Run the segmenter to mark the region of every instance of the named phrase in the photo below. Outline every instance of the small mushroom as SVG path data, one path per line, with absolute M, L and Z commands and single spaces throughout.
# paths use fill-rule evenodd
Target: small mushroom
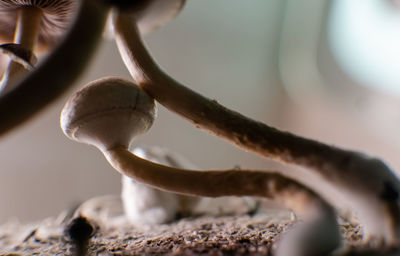
M 130 222 L 134 224 L 158 224 L 167 223 L 177 219 L 178 215 L 185 215 L 190 213 L 200 200 L 200 198 L 172 193 L 158 189 L 137 181 L 125 175 L 122 175 L 122 189 L 121 196 L 125 213 Z M 132 153 L 144 159 L 157 163 L 172 166 L 183 166 L 179 157 L 178 161 L 175 156 L 158 147 L 149 148 L 137 147 L 132 150 Z M 183 165 L 190 169 L 186 161 Z
M 90 59 L 101 37 L 110 6 L 101 1 L 81 0 L 73 24 L 62 41 L 55 48 L 50 55 L 43 60 L 39 65 L 14 87 L 0 95 L 0 118 L 2 121 L 0 124 L 0 134 L 2 135 L 16 126 L 27 120 L 67 89 L 82 72 Z M 68 67 L 67 72 L 65 67 Z
M 348 200 L 347 205 L 341 201 L 335 202 L 340 206 L 349 206 L 356 211 L 359 217 L 366 227 L 366 233 L 374 236 L 390 244 L 397 244 L 400 240 L 399 200 L 400 186 L 400 181 L 398 177 L 383 161 L 358 152 L 345 150 L 278 130 L 260 122 L 255 121 L 229 109 L 191 90 L 173 79 L 161 70 L 149 53 L 144 44 L 140 34 L 133 21 L 136 17 L 128 12 L 115 10 L 113 21 L 116 41 L 123 60 L 133 78 L 146 92 L 167 108 L 188 120 L 196 126 L 224 139 L 242 148 L 276 160 L 305 167 L 329 183 Z M 325 193 L 326 188 L 320 184 L 313 184 L 312 188 L 320 193 Z M 381 196 L 389 190 L 393 192 L 391 197 Z M 297 177 L 297 178 L 300 182 L 302 177 Z
M 37 47 L 43 51 L 44 50 L 54 46 L 66 32 L 68 27 L 71 22 L 75 12 L 76 0 L 46 0 L 42 1 L 24 0 L 0 0 L 0 40 L 7 43 L 12 42 L 27 50 L 35 53 Z M 19 63 L 12 60 L 3 75 L 0 88 L 1 91 L 14 84 L 26 74 L 24 67 Z
M 132 138 L 146 131 L 151 127 L 156 115 L 156 107 L 153 99 L 148 96 L 144 91 L 138 89 L 129 81 L 117 78 L 110 77 L 106 77 L 90 83 L 83 89 L 77 92 L 66 104 L 62 111 L 60 122 L 64 133 L 69 137 L 78 141 L 93 145 L 103 151 L 107 151 L 111 147 L 122 146 L 128 149 Z
M 299 251 L 298 255 L 321 255 L 331 251 L 339 246 L 340 242 L 334 210 L 319 196 L 302 185 L 275 172 L 243 170 L 206 171 L 181 169 L 162 165 L 137 157 L 128 150 L 134 137 L 148 130 L 152 124 L 156 113 L 154 102 L 148 95 L 137 86 L 129 81 L 112 77 L 102 79 L 92 82 L 72 96 L 63 108 L 61 115 L 61 126 L 65 134 L 71 139 L 95 146 L 103 153 L 111 165 L 122 174 L 135 180 L 163 190 L 191 195 L 212 197 L 227 196 L 260 196 L 274 199 L 296 212 L 303 219 L 306 226 L 305 231 L 287 240 L 296 241 L 294 250 L 283 250 L 280 256 L 290 256 L 286 252 Z M 320 242 L 320 246 L 313 246 L 309 243 L 305 244 L 301 241 L 308 242 L 316 239 Z M 285 247 L 291 247 L 291 245 L 285 243 Z M 319 254 L 314 254 L 316 249 Z

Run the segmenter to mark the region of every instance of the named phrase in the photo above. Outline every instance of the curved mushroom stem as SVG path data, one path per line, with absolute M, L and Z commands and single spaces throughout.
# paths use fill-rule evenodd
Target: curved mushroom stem
M 0 136 L 14 127 L 26 120 L 48 104 L 73 84 L 74 80 L 81 74 L 94 52 L 102 34 L 109 9 L 102 1 L 92 0 L 81 0 L 79 11 L 71 29 L 64 40 L 45 61 L 24 79 L 18 83 L 15 87 L 0 96 Z M 68 72 L 65 71 L 65 67 L 68 67 Z
M 37 42 L 42 15 L 42 11 L 38 8 L 32 7 L 26 7 L 18 9 L 18 18 L 14 38 L 14 43 L 18 44 L 22 47 L 29 51 L 34 52 Z M 19 63 L 11 60 L 6 70 L 1 79 L 0 92 L 4 92 L 5 90 L 10 88 L 20 79 L 25 75 L 27 70 Z
M 335 213 L 331 206 L 315 193 L 300 184 L 277 173 L 270 172 L 245 170 L 203 171 L 182 169 L 160 165 L 138 157 L 131 153 L 127 148 L 121 146 L 105 150 L 103 153 L 111 165 L 122 174 L 149 185 L 172 192 L 210 197 L 229 196 L 259 196 L 274 199 L 299 214 L 306 224 L 301 232 L 294 233 L 283 239 L 285 249 L 279 250 L 278 256 L 300 255 L 325 255 L 340 246 L 340 236 L 337 229 Z M 319 246 L 315 246 L 314 240 L 319 242 Z M 285 240 L 296 243 L 291 244 Z
M 381 161 L 364 155 L 360 153 L 341 149 L 275 129 L 263 123 L 252 120 L 217 103 L 189 89 L 173 79 L 161 70 L 152 58 L 145 46 L 134 22 L 134 17 L 126 13 L 116 11 L 113 16 L 114 31 L 117 44 L 123 60 L 129 71 L 138 84 L 150 95 L 167 108 L 190 121 L 197 127 L 203 129 L 232 143 L 247 150 L 257 153 L 263 156 L 312 169 L 317 174 L 332 184 L 350 200 L 352 207 L 357 210 L 360 218 L 370 231 L 390 243 L 395 243 L 400 240 L 400 224 L 398 220 L 399 206 L 400 181 L 390 168 Z M 395 196 L 390 198 L 382 197 L 387 183 Z M 319 192 L 324 192 L 324 187 L 317 184 L 312 188 Z

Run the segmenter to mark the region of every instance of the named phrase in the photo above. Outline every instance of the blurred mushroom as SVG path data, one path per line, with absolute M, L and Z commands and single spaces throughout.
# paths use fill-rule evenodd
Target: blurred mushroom
M 75 7 L 76 0 L 45 0 L 41 1 L 27 0 L 0 0 L 0 41 L 8 43 L 12 42 L 29 51 L 36 52 L 37 45 L 42 51 L 54 46 L 60 41 L 60 39 L 65 33 L 71 22 L 75 12 Z M 2 91 L 6 88 L 13 85 L 25 75 L 24 66 L 19 63 L 12 60 L 2 78 L 0 89 Z
M 197 127 L 207 131 L 245 149 L 273 159 L 308 168 L 317 176 L 322 178 L 331 185 L 349 201 L 343 202 L 338 200 L 336 203 L 341 206 L 351 207 L 356 212 L 366 227 L 366 233 L 377 237 L 390 244 L 395 244 L 400 241 L 399 195 L 400 191 L 400 181 L 397 175 L 382 161 L 359 152 L 340 149 L 332 146 L 284 132 L 248 118 L 221 105 L 193 91 L 176 81 L 161 70 L 148 52 L 143 42 L 140 34 L 133 21 L 136 17 L 128 12 L 118 12 L 116 9 L 113 20 L 115 37 L 123 60 L 129 71 L 140 87 L 164 106 L 192 122 Z M 324 184 L 312 184 L 312 189 L 322 194 L 326 191 Z M 381 196 L 388 190 L 392 191 L 392 197 Z M 301 181 L 300 175 L 297 180 Z
M 4 54 L 9 56 L 13 61 L 18 63 L 22 65 L 25 69 L 29 70 L 33 69 L 34 65 L 37 63 L 37 58 L 33 52 L 25 48 L 18 44 L 10 43 L 6 44 L 1 44 L 0 47 L 0 52 Z
M 73 214 L 74 217 L 83 216 L 97 223 L 101 227 L 107 229 L 110 227 L 123 226 L 131 225 L 126 216 L 123 207 L 121 196 L 116 194 L 109 194 L 107 195 L 96 196 L 85 201 L 80 204 L 76 209 Z
M 38 43 L 38 48 L 41 50 L 47 50 L 59 43 L 60 39 L 67 31 L 76 14 L 77 0 L 0 0 L 0 42 L 9 42 L 15 39 L 19 39 L 34 46 Z M 27 25 L 34 29 L 33 31 L 29 31 Z
M 0 95 L 0 119 L 3 120 L 0 124 L 0 134 L 2 135 L 32 116 L 66 90 L 81 73 L 85 68 L 97 45 L 101 37 L 110 6 L 103 1 L 87 0 L 81 0 L 73 24 L 64 38 L 55 48 L 49 56 L 41 62 L 35 70 L 31 72 L 13 88 Z M 68 67 L 67 72 L 65 67 Z

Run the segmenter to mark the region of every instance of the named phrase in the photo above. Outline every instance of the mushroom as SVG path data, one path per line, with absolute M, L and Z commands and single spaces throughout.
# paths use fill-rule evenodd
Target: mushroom
M 156 188 L 177 193 L 199 196 L 215 197 L 232 195 L 237 196 L 260 196 L 274 199 L 296 212 L 304 220 L 305 230 L 293 237 L 289 235 L 281 241 L 296 241 L 293 248 L 289 243 L 279 247 L 286 249 L 278 250 L 278 255 L 282 256 L 295 255 L 290 253 L 296 251 L 296 255 L 324 255 L 339 246 L 340 242 L 334 210 L 319 196 L 299 183 L 274 172 L 243 170 L 206 171 L 181 169 L 162 165 L 138 157 L 129 151 L 129 147 L 134 137 L 148 130 L 153 123 L 156 113 L 154 101 L 148 95 L 132 82 L 118 78 L 108 77 L 91 82 L 72 96 L 62 110 L 60 121 L 62 129 L 69 138 L 77 141 L 95 146 L 101 151 L 112 166 L 122 174 Z M 320 243 L 318 247 L 309 242 L 317 239 Z
M 73 95 L 63 108 L 60 121 L 61 126 L 65 134 L 70 138 L 93 145 L 105 152 L 110 148 L 117 146 L 122 146 L 129 148 L 131 138 L 145 132 L 151 127 L 156 115 L 156 108 L 153 99 L 148 96 L 144 91 L 140 90 L 129 81 L 112 77 L 107 77 L 90 83 Z
M 317 176 L 329 183 L 348 200 L 347 204 L 354 209 L 365 226 L 367 234 L 375 236 L 389 244 L 395 244 L 400 242 L 400 231 L 399 204 L 400 182 L 398 176 L 381 160 L 358 152 L 341 149 L 275 129 L 263 123 L 252 120 L 217 103 L 193 91 L 176 81 L 161 70 L 146 48 L 134 21 L 135 17 L 133 13 L 115 10 L 113 17 L 114 32 L 116 41 L 123 60 L 133 78 L 146 92 L 167 108 L 188 120 L 196 126 L 224 139 L 246 150 L 254 152 L 266 157 L 307 168 Z M 325 187 L 314 183 L 312 188 L 320 193 L 325 194 Z M 345 202 L 334 202 L 342 207 Z M 300 175 L 297 180 L 301 181 Z
M 125 175 L 122 175 L 122 189 L 121 196 L 125 213 L 130 222 L 136 225 L 139 224 L 158 224 L 167 223 L 177 219 L 177 215 L 182 215 L 189 214 L 200 200 L 200 198 L 172 193 L 160 190 L 137 181 Z M 172 155 L 161 148 L 149 148 L 137 147 L 130 151 L 141 158 L 161 164 L 172 166 L 183 166 L 179 157 L 177 161 L 176 155 Z M 183 165 L 189 168 L 186 161 Z
M 0 119 L 3 120 L 0 124 L 0 134 L 2 135 L 16 126 L 27 120 L 67 89 L 82 72 L 90 59 L 101 37 L 110 6 L 102 1 L 81 0 L 73 24 L 63 40 L 55 48 L 49 56 L 40 63 L 34 71 L 30 73 L 14 87 L 0 95 Z M 68 66 L 68 73 L 64 68 Z
M 74 11 L 75 0 L 46 0 L 42 1 L 22 0 L 0 0 L 0 40 L 8 43 L 13 42 L 28 51 L 35 52 L 37 47 L 43 51 L 55 45 L 65 33 L 73 17 Z M 3 75 L 1 83 L 0 90 L 4 90 L 14 84 L 23 77 L 24 71 L 24 66 L 12 59 Z

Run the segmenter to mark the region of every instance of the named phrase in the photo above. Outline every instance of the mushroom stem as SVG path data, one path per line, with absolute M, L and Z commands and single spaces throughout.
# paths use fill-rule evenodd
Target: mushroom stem
M 298 164 L 307 167 L 317 169 L 325 175 L 333 175 L 324 167 L 328 163 L 336 166 L 341 159 L 348 157 L 350 153 L 324 144 L 275 129 L 264 124 L 250 119 L 219 104 L 191 90 L 173 79 L 161 70 L 152 58 L 145 46 L 137 29 L 132 21 L 133 17 L 128 14 L 120 13 L 114 20 L 114 27 L 117 44 L 123 60 L 129 71 L 140 87 L 164 106 L 192 122 L 195 126 L 225 139 L 238 146 L 265 156 L 290 163 Z
M 18 83 L 15 87 L 0 96 L 0 131 L 0 136 L 11 129 L 31 117 L 41 109 L 47 105 L 72 85 L 75 79 L 81 74 L 93 53 L 101 37 L 109 9 L 109 6 L 97 0 L 81 0 L 80 7 L 77 16 L 73 25 L 66 37 L 48 58 L 42 62 L 39 66 L 24 79 Z M 68 67 L 68 72 L 65 71 L 65 67 Z
M 240 147 L 267 157 L 308 168 L 328 182 L 334 185 L 351 203 L 351 207 L 358 211 L 360 219 L 364 221 L 370 232 L 394 244 L 400 240 L 400 224 L 398 220 L 400 187 L 400 181 L 396 174 L 381 160 L 369 157 L 361 153 L 338 148 L 273 128 L 263 123 L 255 121 L 225 107 L 193 91 L 176 81 L 161 70 L 151 56 L 143 42 L 132 15 L 122 12 L 115 12 L 113 16 L 114 31 L 117 44 L 123 60 L 130 73 L 139 85 L 150 95 L 167 108 L 188 120 L 196 126 L 224 139 Z M 389 190 L 394 192 L 390 198 L 381 196 L 389 189 L 385 188 L 388 181 L 390 183 Z M 313 189 L 324 194 L 325 187 L 315 183 Z M 340 205 L 344 202 L 336 202 Z
M 132 153 L 125 147 L 120 146 L 102 150 L 102 151 L 108 161 L 118 172 L 131 178 L 138 182 L 142 182 L 154 187 L 172 192 L 197 196 L 209 197 L 232 196 L 257 196 L 277 199 L 285 205 L 303 215 L 310 210 L 309 204 L 319 205 L 323 200 L 318 196 L 307 188 L 294 181 L 284 177 L 276 172 L 257 171 L 247 170 L 190 170 L 171 167 L 155 163 L 138 157 Z
M 18 15 L 17 23 L 15 31 L 14 39 L 14 43 L 18 44 L 22 47 L 29 51 L 34 52 L 36 47 L 42 15 L 42 11 L 38 8 L 32 7 L 24 7 L 18 9 Z M 28 72 L 24 67 L 24 66 L 17 62 L 11 60 L 6 70 L 1 79 L 0 89 L 1 93 L 10 88 L 20 79 Z
M 339 246 L 340 238 L 337 228 L 335 213 L 332 207 L 319 196 L 301 184 L 277 173 L 271 172 L 248 170 L 211 170 L 205 171 L 181 169 L 162 165 L 137 157 L 126 148 L 121 146 L 117 146 L 103 151 L 103 153 L 111 165 L 122 174 L 130 177 L 139 182 L 143 182 L 151 186 L 177 193 L 189 194 L 197 196 L 215 197 L 226 196 L 259 196 L 273 199 L 299 214 L 306 223 L 305 230 L 290 239 L 290 241 L 296 241 L 295 246 L 285 243 L 285 247 L 297 247 L 289 252 L 297 251 L 296 255 L 324 255 Z M 291 255 L 286 248 L 279 256 Z M 317 248 L 313 242 L 316 238 L 320 244 Z M 319 254 L 314 254 L 315 250 L 319 250 Z M 308 241 L 298 241 L 304 239 Z
M 18 17 L 15 34 L 14 38 L 14 42 L 17 43 L 26 48 L 34 50 L 36 46 L 38 38 L 38 34 L 42 17 L 42 12 L 40 8 L 32 7 L 26 7 L 18 9 Z

